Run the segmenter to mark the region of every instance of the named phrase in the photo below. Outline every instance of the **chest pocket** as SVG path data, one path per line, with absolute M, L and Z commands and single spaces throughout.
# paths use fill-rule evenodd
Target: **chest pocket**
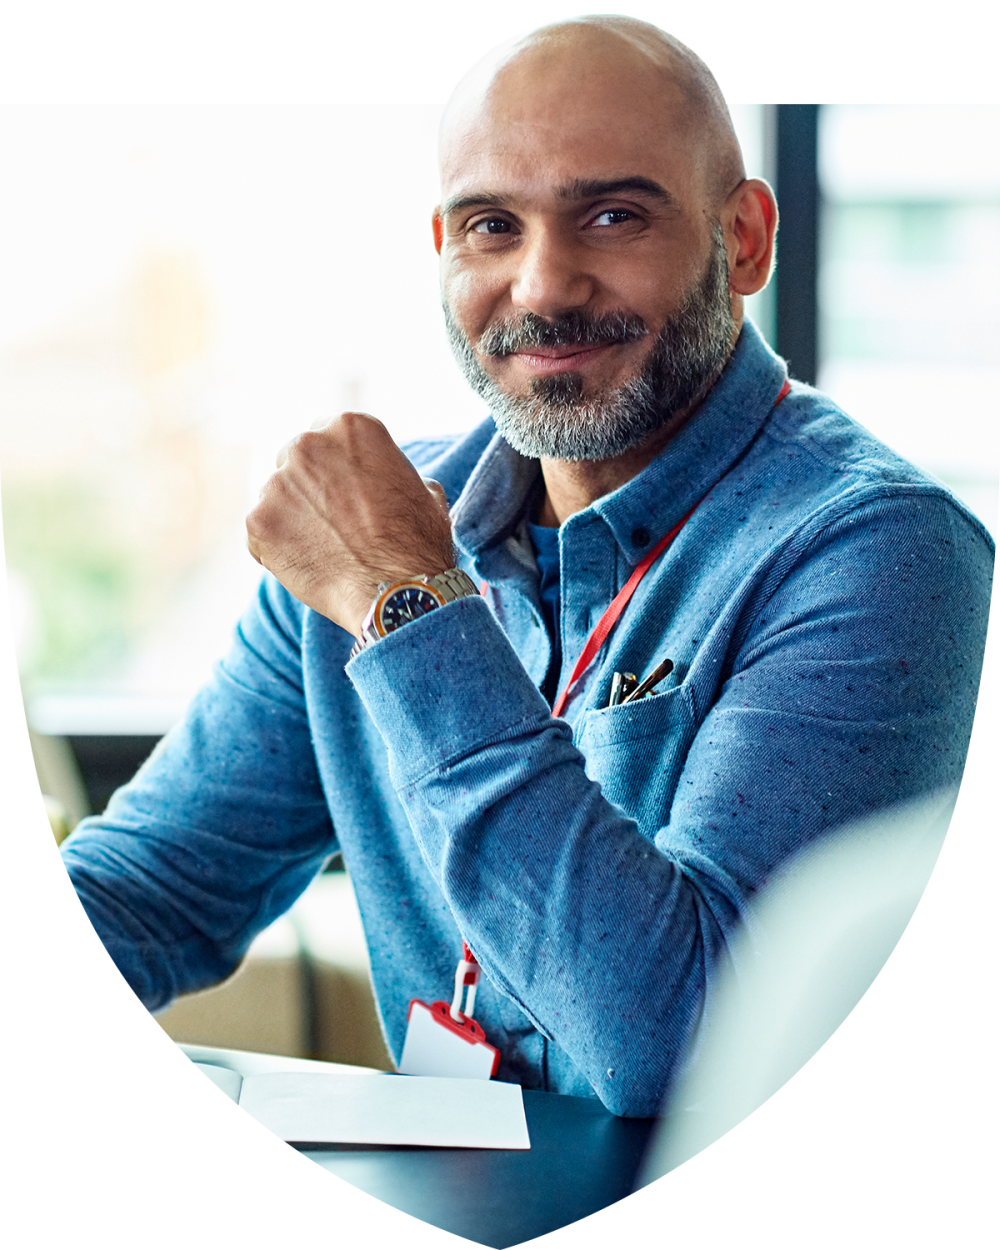
M 576 744 L 585 757 L 587 776 L 600 784 L 604 796 L 637 822 L 642 835 L 650 839 L 667 823 L 678 779 L 696 730 L 694 705 L 688 686 L 682 685 L 619 707 L 592 710 L 584 714 L 575 733 Z

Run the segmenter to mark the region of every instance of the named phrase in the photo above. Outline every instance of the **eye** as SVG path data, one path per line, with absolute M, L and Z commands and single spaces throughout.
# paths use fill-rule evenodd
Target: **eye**
M 472 232 L 483 234 L 501 234 L 508 233 L 511 228 L 511 224 L 505 219 L 495 217 L 489 218 L 481 219 L 473 224 L 470 228 Z
M 633 219 L 634 215 L 632 212 L 622 209 L 613 209 L 604 211 L 594 218 L 591 224 L 598 226 L 612 226 L 622 224 Z

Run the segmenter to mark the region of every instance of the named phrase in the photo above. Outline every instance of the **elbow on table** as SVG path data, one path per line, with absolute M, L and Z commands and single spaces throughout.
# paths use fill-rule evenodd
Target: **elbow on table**
M 659 1115 L 664 1098 L 664 1089 L 658 1084 L 620 1078 L 615 1068 L 609 1068 L 600 1081 L 594 1084 L 595 1092 L 606 1109 L 614 1115 L 623 1118 L 653 1118 Z

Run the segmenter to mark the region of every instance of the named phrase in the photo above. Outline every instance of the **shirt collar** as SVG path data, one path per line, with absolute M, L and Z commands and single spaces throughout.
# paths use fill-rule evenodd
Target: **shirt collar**
M 707 494 L 756 436 L 777 398 L 786 377 L 785 363 L 769 348 L 751 321 L 745 321 L 736 345 L 720 377 L 694 415 L 655 460 L 621 488 L 601 498 L 571 521 L 584 524 L 588 514 L 603 517 L 627 559 L 633 564 Z M 540 474 L 538 462 L 518 454 L 498 433 L 491 441 L 451 512 L 457 546 L 472 557 L 509 537 L 522 519 Z

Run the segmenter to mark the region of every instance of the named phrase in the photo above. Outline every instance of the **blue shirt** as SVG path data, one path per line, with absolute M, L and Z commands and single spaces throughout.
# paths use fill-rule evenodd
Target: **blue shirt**
M 654 1114 L 684 1053 L 717 964 L 755 891 L 793 852 L 847 821 L 959 781 L 970 734 L 987 623 L 993 546 L 982 526 L 942 487 L 886 449 L 820 393 L 798 383 L 776 408 L 785 368 L 748 323 L 721 377 L 694 417 L 644 471 L 561 526 L 561 688 L 595 621 L 648 549 L 697 503 L 696 510 L 666 554 L 655 563 L 558 721 L 540 693 L 552 654 L 525 515 L 539 488 L 539 465 L 513 452 L 487 421 L 467 436 L 415 445 L 408 454 L 447 490 L 461 562 L 490 592 L 444 606 L 348 659 L 352 638 L 266 577 L 214 679 L 133 780 L 64 844 L 64 858 L 88 913 L 120 970 L 151 1009 L 230 974 L 255 934 L 288 908 L 338 846 L 350 869 L 369 943 L 374 984 L 390 1050 L 399 1058 L 409 999 L 448 997 L 463 934 L 485 969 L 475 1015 L 503 1055 L 499 1076 L 530 1087 L 597 1096 L 619 1115 Z M 675 669 L 656 695 L 612 710 L 606 706 L 613 671 L 647 672 L 666 655 Z

